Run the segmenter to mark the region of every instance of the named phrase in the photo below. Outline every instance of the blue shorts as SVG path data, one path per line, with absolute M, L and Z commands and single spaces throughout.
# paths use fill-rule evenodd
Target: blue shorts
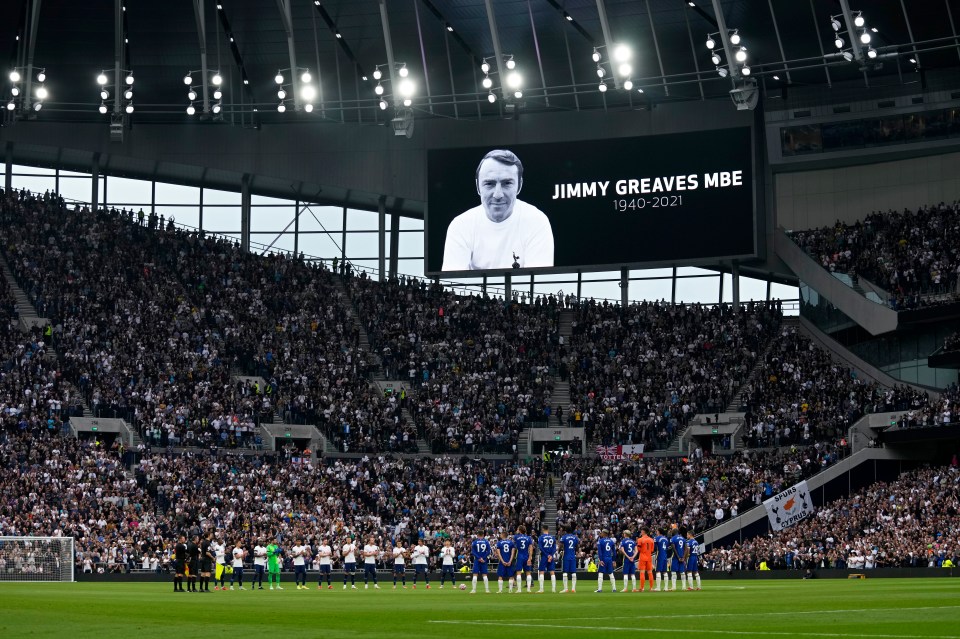
M 566 558 L 563 562 L 562 572 L 565 574 L 575 574 L 577 571 L 577 565 L 575 559 L 566 560 Z
M 344 566 L 344 573 L 354 573 L 356 570 L 356 563 L 345 563 Z
M 482 563 L 476 560 L 475 560 L 473 565 L 472 574 L 488 574 L 488 564 L 485 562 Z
M 454 566 L 452 565 L 448 565 L 444 564 L 443 566 L 442 564 L 442 573 L 454 573 Z
M 698 573 L 698 555 L 691 555 L 688 559 L 686 565 L 686 571 L 689 573 Z
M 498 565 L 497 574 L 498 577 L 508 578 L 512 578 L 516 574 L 516 570 L 514 564 L 506 565 L 502 563 Z
M 306 566 L 304 565 L 296 565 L 294 566 L 295 570 L 295 574 L 305 574 L 306 572 Z
M 319 569 L 320 574 L 330 574 L 332 569 L 330 565 L 321 565 L 320 564 Z
M 598 573 L 605 574 L 613 574 L 615 567 L 613 560 L 605 560 L 601 566 L 598 562 Z
M 394 567 L 394 573 L 397 574 L 404 574 L 405 572 L 405 564 L 395 564 Z
M 529 572 L 531 571 L 531 567 L 532 566 L 528 565 L 529 560 L 529 556 L 520 556 L 519 554 L 515 562 L 516 570 L 518 572 L 526 571 Z
M 265 565 L 258 564 L 254 566 L 256 575 L 260 575 L 264 574 L 266 567 Z
M 414 567 L 416 573 L 419 574 L 425 574 L 427 571 L 427 566 L 423 564 L 415 564 Z
M 668 563 L 665 558 L 657 561 L 656 566 L 656 572 L 662 573 L 667 572 L 668 567 Z
M 539 568 L 538 568 L 540 572 L 555 572 L 555 567 L 556 561 L 554 560 L 547 561 L 547 555 L 541 555 L 539 562 Z
M 364 563 L 364 575 L 371 575 L 376 576 L 376 565 L 372 564 Z
M 671 572 L 686 572 L 684 562 L 678 559 L 674 558 L 671 565 Z
M 635 575 L 637 566 L 636 562 L 626 559 L 622 564 L 622 572 L 624 576 L 631 575 Z

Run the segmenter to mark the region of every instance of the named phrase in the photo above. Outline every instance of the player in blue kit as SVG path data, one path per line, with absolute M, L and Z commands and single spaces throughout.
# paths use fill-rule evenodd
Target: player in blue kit
M 699 572 L 699 545 L 696 540 L 692 531 L 688 531 L 686 545 L 686 559 L 685 564 L 687 579 L 687 590 L 694 590 L 694 577 L 696 580 L 696 586 L 695 590 L 701 590 L 701 582 Z
M 508 578 L 509 588 L 509 593 L 513 593 L 514 581 L 514 576 L 516 572 L 516 547 L 514 542 L 509 533 L 505 530 L 501 533 L 501 538 L 496 544 L 495 548 L 498 560 L 498 567 L 497 571 L 498 579 L 498 593 L 503 593 L 503 582 L 504 578 Z
M 637 564 L 637 543 L 632 537 L 632 532 L 628 530 L 623 533 L 623 538 L 619 545 L 619 551 L 623 557 L 622 562 L 623 584 L 622 592 L 628 592 L 629 588 L 629 581 L 632 577 L 633 585 L 632 591 L 638 593 L 636 572 Z
M 471 594 L 475 594 L 476 590 L 478 575 L 482 575 L 485 591 L 489 594 L 488 571 L 488 559 L 492 550 L 490 542 L 484 537 L 478 535 L 471 545 L 471 553 L 473 558 L 472 581 L 472 587 Z
M 558 550 L 556 537 L 549 533 L 549 527 L 545 525 L 542 528 L 542 533 L 539 537 L 537 543 L 539 551 L 539 593 L 544 593 L 544 581 L 546 572 L 550 573 L 552 592 L 556 593 L 556 584 L 555 567 L 556 555 Z
M 679 573 L 681 582 L 681 590 L 685 589 L 686 582 L 684 561 L 685 555 L 685 541 L 684 537 L 676 527 L 671 530 L 670 544 L 672 551 L 671 571 L 672 573 L 672 584 L 671 591 L 677 590 L 677 579 Z
M 517 588 L 517 593 L 522 592 L 523 577 L 526 576 L 527 593 L 532 593 L 532 576 L 531 553 L 534 541 L 530 536 L 526 534 L 526 527 L 520 524 L 513 538 L 516 548 L 517 554 L 516 558 Z
M 661 583 L 664 591 L 669 590 L 667 582 L 668 566 L 668 555 L 670 547 L 669 539 L 665 536 L 667 532 L 665 528 L 661 528 L 658 535 L 654 539 L 656 558 L 655 591 L 661 591 Z
M 563 588 L 560 593 L 576 593 L 577 569 L 577 552 L 579 545 L 579 539 L 574 533 L 571 527 L 567 527 L 564 534 L 560 540 L 560 546 L 563 552 L 562 573 Z M 572 585 L 568 591 L 568 575 L 572 580 Z
M 598 588 L 595 592 L 600 593 L 602 591 L 604 575 L 608 575 L 612 586 L 613 592 L 617 592 L 615 572 L 615 557 L 617 541 L 609 536 L 609 531 L 604 529 L 597 543 L 598 563 Z

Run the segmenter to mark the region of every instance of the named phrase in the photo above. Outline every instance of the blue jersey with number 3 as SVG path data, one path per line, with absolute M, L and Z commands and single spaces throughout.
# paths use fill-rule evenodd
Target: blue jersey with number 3
M 517 550 L 517 558 L 518 568 L 522 565 L 526 565 L 530 555 L 530 550 L 533 544 L 533 540 L 530 536 L 523 534 L 518 534 L 514 536 L 513 540 Z

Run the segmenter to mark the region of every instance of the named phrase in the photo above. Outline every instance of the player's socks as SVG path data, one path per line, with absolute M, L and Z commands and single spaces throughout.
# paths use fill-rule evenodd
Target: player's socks
M 565 572 L 562 576 L 562 592 L 566 592 L 568 589 L 568 576 Z
M 474 592 L 476 591 L 477 583 L 477 577 L 475 574 L 472 578 L 472 591 Z
M 609 576 L 609 579 L 611 583 L 613 591 L 616 592 L 617 590 L 617 586 L 616 577 L 612 572 Z
M 677 578 L 677 573 L 673 571 L 672 576 L 672 585 L 670 589 L 675 591 L 676 590 Z
M 658 571 L 655 575 L 655 588 L 656 592 L 661 590 L 662 578 L 662 573 Z
M 500 579 L 498 579 L 498 593 L 502 593 L 503 591 L 503 582 L 502 578 Z
M 490 592 L 489 585 L 488 577 L 487 575 L 483 575 L 483 581 L 485 589 L 485 591 L 489 593 Z
M 508 591 L 511 595 L 512 594 L 514 585 L 514 580 L 510 579 L 508 583 Z
M 575 592 L 576 590 L 577 578 L 577 574 L 573 572 L 572 577 L 572 591 Z
M 527 584 L 527 588 L 528 592 L 532 592 L 532 585 L 533 581 L 532 578 L 532 574 L 527 574 L 527 579 L 526 577 Z
M 604 576 L 601 572 L 598 576 L 598 592 L 602 591 Z
M 552 592 L 556 593 L 556 576 L 555 574 L 551 574 L 551 584 Z
M 542 573 L 538 575 L 539 588 L 539 592 L 544 592 L 544 576 Z
M 686 589 L 686 573 L 682 572 L 680 574 L 679 572 L 680 583 L 680 587 L 681 591 Z
M 633 590 L 637 590 L 638 586 L 637 585 L 637 576 L 634 574 L 632 577 Z
M 701 579 L 699 573 L 695 574 L 696 585 L 696 589 L 699 590 L 701 589 Z

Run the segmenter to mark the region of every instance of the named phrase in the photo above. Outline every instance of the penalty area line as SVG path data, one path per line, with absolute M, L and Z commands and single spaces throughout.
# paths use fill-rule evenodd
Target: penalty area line
M 794 632 L 777 632 L 765 630 L 731 630 L 659 628 L 643 627 L 620 627 L 522 623 L 479 621 L 429 620 L 428 623 L 441 624 L 457 624 L 483 626 L 517 628 L 545 628 L 561 630 L 618 631 L 629 632 L 645 632 L 714 634 L 719 635 L 754 636 L 816 637 L 871 639 L 917 639 L 918 635 L 834 633 L 793 631 Z M 957 635 L 923 635 L 927 639 L 960 639 Z

